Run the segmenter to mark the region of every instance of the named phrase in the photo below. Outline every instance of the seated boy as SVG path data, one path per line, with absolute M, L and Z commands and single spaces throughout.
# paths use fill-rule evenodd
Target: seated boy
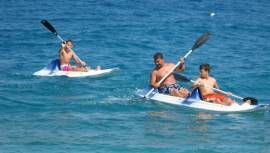
M 240 105 L 233 100 L 231 99 L 227 97 L 231 95 L 231 93 L 229 93 L 226 95 L 225 95 L 221 93 L 216 93 L 212 88 L 215 88 L 219 89 L 216 79 L 210 76 L 209 75 L 210 69 L 210 65 L 208 64 L 201 64 L 199 68 L 200 72 L 200 76 L 199 77 L 192 86 L 194 88 L 199 87 L 200 90 L 204 101 L 207 101 L 220 104 L 227 105 L 229 106 L 234 104 L 236 105 Z M 250 100 L 247 100 L 246 103 L 250 104 Z M 209 87 L 213 87 L 211 88 Z

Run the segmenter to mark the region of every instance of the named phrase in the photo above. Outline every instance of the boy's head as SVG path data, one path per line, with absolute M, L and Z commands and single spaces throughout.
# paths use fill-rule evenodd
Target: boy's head
M 205 64 L 201 64 L 199 68 L 200 72 L 200 76 L 203 77 L 207 77 L 209 73 L 211 68 L 209 64 L 207 63 L 203 63 Z

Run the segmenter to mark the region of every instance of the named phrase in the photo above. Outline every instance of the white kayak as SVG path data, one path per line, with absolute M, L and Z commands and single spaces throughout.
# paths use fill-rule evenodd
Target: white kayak
M 156 90 L 154 90 L 149 96 L 148 98 L 152 100 L 158 101 L 164 103 L 176 105 L 190 108 L 195 109 L 210 111 L 217 112 L 226 112 L 230 113 L 235 112 L 248 112 L 260 110 L 265 110 L 268 108 L 268 104 L 248 105 L 250 104 L 236 105 L 229 106 L 213 103 L 208 102 L 201 100 L 200 94 L 198 90 L 194 90 L 191 96 L 185 99 L 178 97 L 162 94 L 160 93 Z M 149 90 L 138 90 L 137 95 L 143 98 L 144 96 Z
M 33 75 L 38 76 L 59 76 L 76 77 L 93 77 L 102 76 L 111 73 L 116 70 L 119 70 L 119 68 L 115 68 L 105 69 L 99 70 L 91 69 L 86 72 L 70 71 L 63 71 L 59 69 L 59 61 L 57 60 L 53 60 L 52 62 L 42 69 L 34 73 L 33 74 Z

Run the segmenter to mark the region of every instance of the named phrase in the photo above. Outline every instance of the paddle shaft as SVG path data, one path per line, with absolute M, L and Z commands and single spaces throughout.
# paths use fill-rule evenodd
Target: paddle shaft
M 161 79 L 158 83 L 158 86 L 160 86 L 160 85 L 173 71 L 180 65 L 180 61 L 178 61 L 176 65 Z M 185 59 L 191 54 L 193 50 L 189 50 L 188 54 L 187 52 L 186 55 L 185 54 L 184 59 Z M 155 88 L 153 88 L 144 96 L 147 97 L 152 93 Z
M 228 92 L 215 88 L 205 84 L 202 84 L 204 87 L 209 88 L 213 90 L 227 95 L 228 93 Z M 244 98 L 233 94 L 231 95 L 230 96 L 243 100 Z M 197 82 L 193 80 L 189 80 L 190 82 L 195 83 Z

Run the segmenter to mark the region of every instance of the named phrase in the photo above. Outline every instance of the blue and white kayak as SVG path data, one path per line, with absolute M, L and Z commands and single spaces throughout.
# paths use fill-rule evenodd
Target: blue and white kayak
M 109 74 L 116 70 L 119 70 L 119 68 L 114 68 L 98 70 L 91 69 L 86 72 L 72 71 L 64 71 L 60 70 L 59 65 L 59 60 L 57 59 L 58 60 L 53 60 L 52 62 L 42 69 L 34 73 L 33 74 L 33 75 L 38 76 L 59 76 L 76 77 L 95 77 L 104 75 Z
M 176 105 L 199 110 L 203 110 L 217 112 L 226 112 L 230 113 L 237 112 L 249 112 L 268 109 L 268 104 L 249 105 L 249 104 L 238 105 L 234 105 L 228 106 L 214 103 L 208 102 L 201 100 L 201 96 L 198 90 L 199 89 L 197 89 L 192 92 L 191 96 L 185 99 L 183 98 L 168 95 L 162 94 L 155 90 L 150 94 L 148 98 L 152 100 L 168 104 Z M 140 97 L 144 98 L 144 95 L 150 90 L 138 90 L 136 94 Z

